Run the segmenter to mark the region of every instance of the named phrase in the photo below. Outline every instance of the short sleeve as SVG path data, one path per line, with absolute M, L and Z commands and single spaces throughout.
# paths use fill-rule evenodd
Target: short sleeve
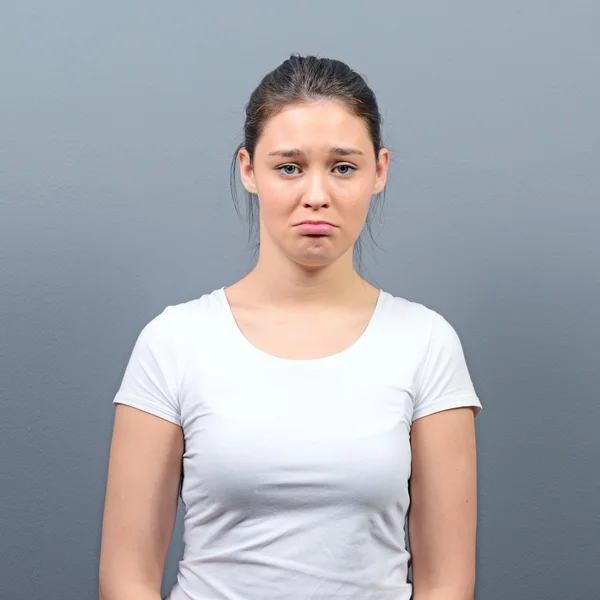
M 125 404 L 155 415 L 181 426 L 181 416 L 178 398 L 177 383 L 176 358 L 173 333 L 170 317 L 170 307 L 167 308 L 145 326 L 138 337 L 131 354 L 119 389 L 113 401 L 114 404 Z
M 466 407 L 474 407 L 475 417 L 481 412 L 482 406 L 474 388 L 468 369 L 461 342 L 457 333 L 450 323 L 438 313 L 434 312 L 430 335 L 429 344 L 418 374 L 413 415 L 413 421 L 422 417 L 441 411 L 453 408 Z

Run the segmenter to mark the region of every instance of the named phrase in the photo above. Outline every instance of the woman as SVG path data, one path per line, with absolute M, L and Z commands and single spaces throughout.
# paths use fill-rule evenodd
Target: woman
M 340 61 L 292 56 L 262 80 L 246 107 L 245 140 L 236 153 L 243 185 L 259 208 L 260 251 L 256 266 L 244 279 L 185 303 L 168 307 L 144 328 L 136 343 L 118 394 L 109 468 L 100 563 L 101 600 L 159 600 L 162 574 L 175 520 L 179 492 L 184 503 L 184 555 L 169 600 L 322 600 L 326 599 L 463 600 L 473 599 L 476 526 L 476 463 L 474 417 L 481 410 L 455 329 L 439 314 L 421 304 L 388 294 L 362 279 L 353 266 L 353 252 L 373 200 L 384 189 L 390 154 L 381 144 L 379 109 L 374 96 L 362 77 Z M 405 546 L 405 519 L 408 515 L 409 552 Z

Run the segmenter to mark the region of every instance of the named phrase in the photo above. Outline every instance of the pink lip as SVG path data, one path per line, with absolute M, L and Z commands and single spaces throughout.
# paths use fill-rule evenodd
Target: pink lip
M 315 235 L 323 235 L 328 233 L 336 227 L 330 223 L 324 222 L 311 222 L 307 221 L 299 224 L 297 226 L 303 233 Z

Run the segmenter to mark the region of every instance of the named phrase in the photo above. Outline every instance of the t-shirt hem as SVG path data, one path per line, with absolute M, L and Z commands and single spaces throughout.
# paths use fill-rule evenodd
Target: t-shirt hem
M 154 406 L 150 406 L 145 402 L 140 401 L 133 398 L 117 396 L 113 401 L 113 404 L 124 404 L 143 411 L 166 420 L 179 426 L 181 426 L 181 421 L 179 417 Z
M 457 398 L 450 398 L 444 401 L 437 401 L 434 406 L 431 406 L 415 412 L 413 414 L 412 420 L 413 422 L 418 419 L 435 413 L 454 408 L 471 407 L 475 409 L 474 412 L 475 416 L 478 416 L 482 409 L 481 403 L 477 397 L 467 399 L 464 397 L 459 397 Z

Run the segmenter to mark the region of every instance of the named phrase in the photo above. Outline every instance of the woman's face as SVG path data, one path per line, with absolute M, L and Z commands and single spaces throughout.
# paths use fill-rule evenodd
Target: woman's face
M 259 197 L 261 253 L 276 248 L 291 260 L 306 266 L 319 266 L 333 262 L 352 248 L 364 225 L 372 196 L 382 191 L 385 185 L 390 153 L 385 149 L 380 150 L 377 161 L 365 122 L 348 111 L 343 105 L 333 102 L 316 102 L 288 106 L 268 121 L 255 149 L 254 161 L 251 166 L 247 151 L 242 148 L 238 156 L 242 181 L 245 188 Z

